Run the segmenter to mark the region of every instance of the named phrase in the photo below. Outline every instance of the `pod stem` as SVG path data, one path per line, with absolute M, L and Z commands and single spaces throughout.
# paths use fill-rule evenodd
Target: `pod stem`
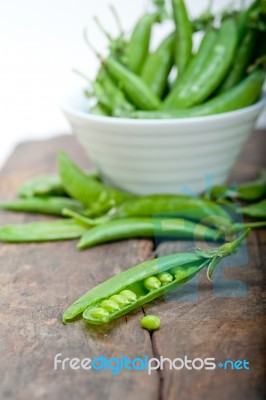
M 244 223 L 237 223 L 233 225 L 235 230 L 235 232 L 240 232 L 244 230 L 244 229 L 248 229 L 248 228 L 252 229 L 261 228 L 266 226 L 266 221 L 261 221 L 263 222 Z
M 109 4 L 109 8 L 114 18 L 118 28 L 120 35 L 123 35 L 124 33 L 124 31 L 122 25 L 121 20 L 117 11 L 113 4 Z
M 93 219 L 92 218 L 88 218 L 80 214 L 69 209 L 66 209 L 66 208 L 62 210 L 62 215 L 73 218 L 78 222 L 79 222 L 86 225 L 86 226 L 91 227 L 105 223 L 110 221 L 110 217 L 107 215 L 105 215 L 105 216 Z
M 81 71 L 80 71 L 75 68 L 73 68 L 72 71 L 77 75 L 87 81 L 91 84 L 93 84 L 94 83 L 92 79 L 89 78 L 86 74 Z
M 93 19 L 97 26 L 104 35 L 110 42 L 114 41 L 114 40 L 110 34 L 105 29 L 97 16 L 94 16 Z
M 83 32 L 83 37 L 85 41 L 85 42 L 90 49 L 96 56 L 100 61 L 103 61 L 103 57 L 102 56 L 96 49 L 92 44 L 88 37 L 87 30 L 87 28 L 85 28 Z

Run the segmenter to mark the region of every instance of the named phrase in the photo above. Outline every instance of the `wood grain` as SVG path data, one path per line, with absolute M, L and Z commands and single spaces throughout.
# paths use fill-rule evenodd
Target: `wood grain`
M 77 251 L 73 242 L 20 245 L 0 244 L 1 313 L 0 318 L 1 339 L 0 344 L 1 364 L 0 399 L 38 399 L 124 399 L 181 399 L 257 400 L 265 398 L 265 273 L 265 230 L 252 234 L 249 240 L 247 265 L 232 267 L 225 265 L 222 270 L 226 280 L 242 280 L 246 285 L 247 293 L 244 297 L 217 297 L 202 271 L 199 278 L 199 285 L 192 281 L 189 299 L 179 292 L 174 301 L 159 299 L 105 327 L 90 327 L 81 321 L 63 327 L 60 321 L 62 313 L 71 302 L 91 287 L 125 268 L 154 256 L 153 242 L 148 240 L 133 240 L 104 245 L 81 252 Z M 109 370 L 97 372 L 66 369 L 54 371 L 53 360 L 56 353 L 62 353 L 63 357 L 91 358 L 102 355 L 106 357 L 141 357 L 146 354 L 150 357 L 195 358 L 215 357 L 217 361 L 244 359 L 250 361 L 250 371 L 226 371 L 217 368 L 213 371 L 163 370 L 148 376 L 146 371 L 124 371 L 114 377 Z M 49 141 L 24 143 L 18 146 L 0 174 L 0 200 L 13 199 L 18 186 L 26 179 L 35 175 L 56 170 L 56 151 L 63 149 L 84 168 L 90 168 L 89 163 L 82 150 L 72 136 L 63 136 Z M 230 179 L 241 181 L 254 177 L 258 166 L 264 166 L 265 132 L 254 133 Z M 150 335 L 138 325 L 143 313 L 156 313 L 161 319 L 162 329 Z M 26 222 L 45 218 L 38 216 L 0 212 L 0 224 Z M 193 243 L 163 243 L 156 251 L 161 254 L 190 247 Z M 227 293 L 227 285 L 219 287 L 219 294 Z

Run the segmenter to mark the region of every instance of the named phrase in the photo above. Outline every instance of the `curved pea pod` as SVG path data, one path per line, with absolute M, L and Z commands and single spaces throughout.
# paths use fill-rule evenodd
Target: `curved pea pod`
M 225 186 L 215 186 L 211 188 L 211 192 L 208 194 L 211 199 L 217 200 L 229 198 L 230 199 L 239 199 L 245 201 L 251 202 L 253 201 L 257 201 L 266 196 L 266 170 L 262 170 L 260 176 L 257 180 L 252 181 L 243 183 L 238 185 L 232 185 L 231 187 Z
M 166 109 L 171 108 L 171 105 L 175 103 L 175 99 L 179 92 L 185 90 L 186 86 L 191 84 L 191 81 L 194 81 L 201 73 L 206 62 L 206 60 L 209 56 L 214 46 L 217 39 L 217 31 L 213 29 L 209 29 L 204 36 L 201 43 L 198 51 L 192 59 L 189 64 L 186 70 L 182 76 L 177 78 L 173 88 L 163 102 L 162 109 Z
M 203 267 L 202 264 L 206 262 L 202 257 L 189 253 L 180 253 L 166 256 L 145 262 L 124 271 L 116 275 L 92 289 L 76 301 L 67 309 L 62 318 L 63 323 L 70 322 L 82 314 L 86 310 L 84 318 L 90 322 L 95 323 L 102 323 L 103 321 L 91 317 L 91 311 L 95 308 L 99 308 L 102 301 L 107 300 L 112 296 L 119 295 L 129 299 L 129 303 L 123 307 L 122 306 L 116 314 L 116 318 L 145 303 L 137 300 L 140 296 L 143 301 L 145 296 L 145 302 L 150 301 L 162 294 L 167 286 L 163 286 L 154 292 L 151 292 L 144 287 L 143 283 L 145 279 L 159 274 L 163 272 L 172 270 L 175 267 L 183 268 L 184 275 L 182 279 L 187 279 L 187 276 L 191 276 Z M 107 318 L 104 322 L 108 322 L 109 314 Z M 129 295 L 133 293 L 130 300 Z
M 257 36 L 257 32 L 253 30 L 248 30 L 242 41 L 238 50 L 237 51 L 234 63 L 231 70 L 220 87 L 217 93 L 222 93 L 227 90 L 239 83 L 245 75 L 253 54 L 254 52 L 254 47 L 256 42 Z
M 173 33 L 165 38 L 159 46 L 154 52 L 149 54 L 145 62 L 141 73 L 141 77 L 146 84 L 148 85 L 152 92 L 160 98 L 162 98 L 164 92 L 167 85 L 167 80 L 173 64 L 173 46 L 175 37 Z
M 111 113 L 114 114 L 118 108 L 118 110 L 132 111 L 136 108 L 129 102 L 124 93 L 120 88 L 119 86 L 115 84 L 109 76 L 108 74 L 105 74 L 105 77 L 102 82 L 102 85 L 105 91 L 105 92 L 109 99 Z
M 169 195 L 165 194 L 163 195 L 157 194 L 140 197 L 130 200 L 122 204 L 118 207 L 110 211 L 109 215 L 113 218 L 150 217 L 155 217 L 164 213 L 170 214 L 177 218 L 182 218 L 210 225 L 214 224 L 215 225 L 230 224 L 232 220 L 229 214 L 220 206 L 210 201 L 199 198 L 182 195 Z
M 103 63 L 111 76 L 116 81 L 119 83 L 127 96 L 135 106 L 141 109 L 146 110 L 152 110 L 159 109 L 161 105 L 159 98 L 152 92 L 148 86 L 139 76 L 132 72 L 127 68 L 113 58 L 109 58 L 105 60 L 104 59 Z
M 169 255 L 145 262 L 122 272 L 116 275 L 92 289 L 77 300 L 67 309 L 62 318 L 63 323 L 71 322 L 77 318 L 82 314 L 84 320 L 89 323 L 94 324 L 101 324 L 108 323 L 117 318 L 159 297 L 176 286 L 184 284 L 192 278 L 202 269 L 207 265 L 211 266 L 210 276 L 214 269 L 222 258 L 234 253 L 242 242 L 247 236 L 249 232 L 246 232 L 233 242 L 209 251 L 197 249 L 197 254 L 189 253 L 180 253 Z M 120 298 L 126 298 L 125 304 Z M 167 272 L 167 280 L 164 278 Z M 116 301 L 118 295 L 119 303 Z
M 266 200 L 262 200 L 261 202 L 244 207 L 239 208 L 237 211 L 239 214 L 243 214 L 250 217 L 255 218 L 266 220 Z
M 191 22 L 190 22 L 185 4 L 183 0 L 172 0 L 173 14 L 176 27 L 175 56 L 176 64 L 178 68 L 178 75 L 181 76 L 186 69 L 188 65 L 192 55 L 192 35 L 193 31 Z
M 151 32 L 153 25 L 158 19 L 158 14 L 145 14 L 137 23 L 133 31 L 130 39 L 127 46 L 126 55 L 126 63 L 130 70 L 137 74 L 139 74 L 146 59 L 149 51 L 150 40 Z
M 97 202 L 100 204 L 109 203 L 110 207 L 116 204 L 117 205 L 133 196 L 114 189 L 97 181 L 82 171 L 69 159 L 65 153 L 60 152 L 58 156 L 58 166 L 61 180 L 65 189 L 70 196 L 79 201 L 87 208 L 89 208 Z M 63 208 L 71 208 L 66 206 Z
M 27 224 L 17 225 L 8 225 L 0 227 L 0 241 L 14 243 L 24 243 L 37 242 L 56 241 L 65 240 L 76 239 L 82 236 L 87 230 L 87 226 L 78 223 L 74 220 L 57 220 L 59 221 L 40 222 L 36 222 Z
M 21 185 L 18 191 L 18 195 L 21 197 L 48 196 L 62 196 L 67 195 L 63 187 L 59 175 L 46 174 L 48 175 L 44 175 L 38 176 L 28 180 Z
M 244 108 L 254 104 L 260 97 L 265 78 L 265 73 L 261 70 L 256 70 L 244 79 L 237 85 L 229 90 L 200 105 L 188 109 L 170 110 L 165 110 L 149 112 L 141 111 L 136 111 L 120 116 L 141 119 L 167 119 L 190 118 L 220 114 Z
M 106 116 L 110 115 L 110 111 L 103 105 L 99 102 L 97 102 L 94 106 L 90 107 L 89 112 L 91 114 L 101 116 Z
M 177 95 L 169 101 L 167 101 L 167 108 L 170 109 L 187 108 L 201 103 L 209 97 L 218 87 L 228 72 L 231 65 L 232 65 L 235 54 L 238 38 L 237 28 L 235 22 L 232 20 L 226 20 L 222 25 L 218 33 L 217 40 L 204 65 L 201 72 L 196 79 L 192 80 L 180 90 L 179 90 Z
M 213 241 L 216 240 L 216 231 L 209 228 L 203 225 L 194 223 L 183 219 L 155 218 L 126 218 L 124 219 L 114 220 L 90 229 L 83 235 L 78 245 L 78 249 L 83 249 L 104 243 L 118 240 L 134 238 L 152 238 L 185 239 L 189 239 Z
M 77 201 L 66 197 L 30 197 L 28 198 L 22 198 L 12 201 L 8 202 L 0 203 L 0 209 L 2 209 L 19 212 L 38 213 L 50 215 L 62 215 L 63 209 L 67 208 L 73 211 L 83 213 L 84 209 L 82 205 Z
M 255 201 L 260 199 L 261 198 L 266 196 L 266 170 L 262 170 L 259 178 L 256 180 L 252 182 L 247 182 L 239 185 L 237 189 L 237 192 L 238 196 L 241 200 L 250 201 Z

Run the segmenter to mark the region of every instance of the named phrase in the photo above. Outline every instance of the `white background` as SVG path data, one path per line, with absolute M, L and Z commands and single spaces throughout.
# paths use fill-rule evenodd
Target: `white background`
M 129 30 L 137 17 L 147 6 L 148 1 L 142 0 L 6 0 L 0 0 L 0 46 L 1 50 L 0 77 L 0 167 L 14 147 L 18 142 L 29 139 L 39 139 L 71 131 L 58 106 L 60 98 L 68 91 L 82 84 L 81 80 L 72 73 L 72 67 L 80 68 L 93 78 L 97 66 L 97 62 L 84 43 L 82 37 L 83 27 L 88 27 L 90 37 L 96 47 L 101 51 L 105 48 L 106 41 L 92 20 L 93 15 L 99 16 L 105 27 L 113 33 L 117 30 L 108 8 L 110 1 L 119 10 L 125 31 Z M 208 0 L 187 0 L 191 16 L 196 16 L 208 5 Z M 215 0 L 214 5 L 214 10 L 223 8 L 230 1 L 222 0 Z

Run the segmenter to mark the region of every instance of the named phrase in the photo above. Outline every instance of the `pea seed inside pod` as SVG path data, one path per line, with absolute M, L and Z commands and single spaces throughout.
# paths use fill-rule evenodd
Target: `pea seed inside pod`
M 160 273 L 157 278 L 158 278 L 163 286 L 168 284 L 172 282 L 174 279 L 174 278 L 171 274 L 167 272 L 162 272 L 164 273 Z
M 181 281 L 187 278 L 189 274 L 189 270 L 188 269 L 184 269 L 180 267 L 178 267 L 174 268 L 171 272 L 173 273 L 176 280 Z
M 109 316 L 109 312 L 106 310 L 102 308 L 98 307 L 99 308 L 93 308 L 95 309 L 91 310 L 91 313 L 90 313 L 93 318 L 101 320 L 99 319 L 101 319 L 105 318 Z
M 110 301 L 111 300 L 115 302 L 120 306 L 118 307 L 123 307 L 131 303 L 130 302 L 130 301 L 124 296 L 117 294 L 118 295 L 114 295 L 110 297 Z
M 150 290 L 151 291 L 158 289 L 162 284 L 158 278 L 152 276 L 145 279 L 143 283 L 146 289 Z
M 131 303 L 136 301 L 137 299 L 137 295 L 133 292 L 130 290 L 124 290 L 119 293 L 122 296 Z
M 100 305 L 101 307 L 109 312 L 113 312 L 119 310 L 120 308 L 118 304 L 114 301 L 110 299 L 109 299 L 102 301 L 102 303 Z

